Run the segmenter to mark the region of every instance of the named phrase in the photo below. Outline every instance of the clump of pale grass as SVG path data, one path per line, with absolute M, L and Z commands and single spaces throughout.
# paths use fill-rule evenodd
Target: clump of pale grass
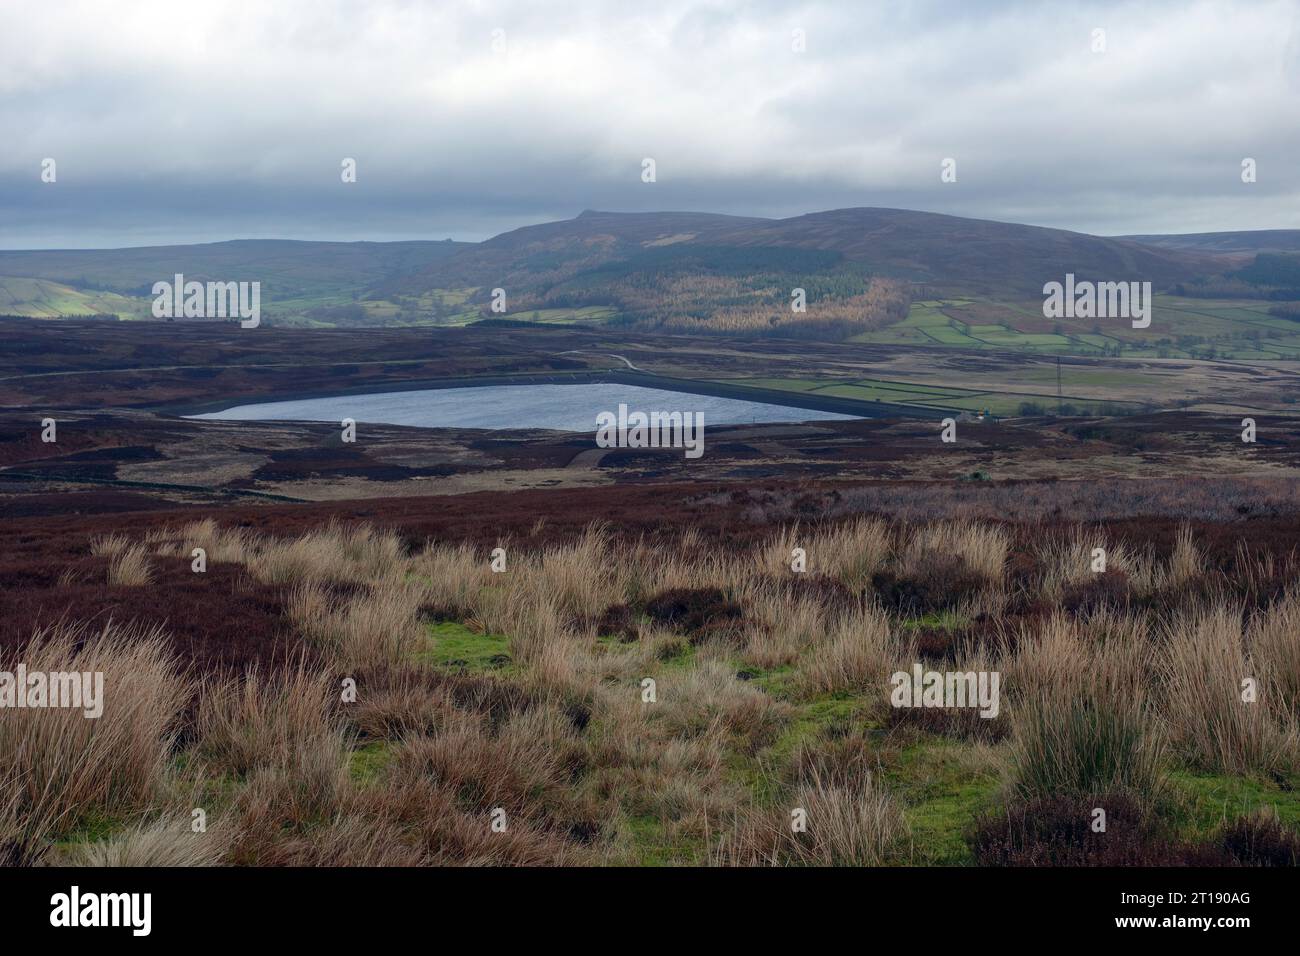
M 264 542 L 262 548 L 248 561 L 248 569 L 260 580 L 270 584 L 317 583 L 344 579 L 347 571 L 340 542 L 328 535 L 318 532 L 309 532 L 301 537 L 284 540 L 271 540 Z
M 433 735 L 410 737 L 403 741 L 395 756 L 390 775 L 395 784 L 426 779 L 465 799 L 463 809 L 487 812 L 499 806 L 512 816 L 537 818 L 565 800 L 571 770 L 581 758 L 581 749 L 570 723 L 553 708 L 540 708 L 511 716 L 494 736 L 483 720 L 465 713 Z
M 1146 622 L 1140 617 L 1102 607 L 1083 616 L 1071 616 L 1058 611 L 1030 628 L 1022 627 L 1011 651 L 1003 648 L 998 665 L 1006 676 L 1005 690 L 1013 700 L 1028 699 L 1056 694 L 1069 695 L 1083 693 L 1090 684 L 1099 680 L 1119 693 L 1126 693 L 1125 687 L 1139 690 L 1147 683 L 1151 652 Z
M 273 865 L 304 867 L 352 867 L 381 868 L 432 865 L 436 863 L 416 842 L 411 827 L 395 822 L 381 805 L 370 813 L 357 813 L 349 808 L 333 816 L 322 825 L 313 826 L 308 834 L 294 835 L 287 839 L 277 839 L 274 845 L 261 851 L 263 855 L 269 856 Z M 468 859 L 448 861 L 453 864 L 467 865 Z
M 331 528 L 329 533 L 338 537 L 344 559 L 360 580 L 381 580 L 402 574 L 405 562 L 405 548 L 402 541 L 395 533 L 380 531 L 369 525 L 357 525 L 343 529 Z
M 888 524 L 878 519 L 860 517 L 850 523 L 819 530 L 807 543 L 808 570 L 827 574 L 835 578 L 851 590 L 860 590 L 869 584 L 873 576 L 884 567 L 890 554 L 892 539 Z
M 239 822 L 237 838 L 243 846 L 235 852 L 242 857 L 236 862 L 259 862 L 265 865 L 264 853 L 249 852 L 248 845 L 259 841 L 273 843 L 281 838 L 285 825 L 296 829 L 315 828 L 336 817 L 352 792 L 349 775 L 347 750 L 327 733 L 307 740 L 291 758 L 287 766 L 268 766 L 253 770 L 234 800 L 233 810 Z
M 64 865 L 87 867 L 194 867 L 219 865 L 229 843 L 223 825 L 209 827 L 206 832 L 193 833 L 190 815 L 178 813 L 164 816 L 153 822 L 139 824 L 100 841 L 77 844 L 69 848 L 59 861 Z
M 692 737 L 679 735 L 680 722 L 662 722 L 659 703 L 644 703 L 637 682 L 617 687 L 599 687 L 594 696 L 600 722 L 588 730 L 587 739 L 590 764 L 603 789 L 616 794 L 623 805 L 631 805 L 638 812 L 648 812 L 665 783 L 674 778 L 687 778 L 716 783 L 722 771 L 725 749 L 724 731 L 719 722 L 711 723 L 702 734 Z
M 255 535 L 246 528 L 222 528 L 211 517 L 184 525 L 175 536 L 179 542 L 182 554 L 187 557 L 191 555 L 194 548 L 202 548 L 209 562 L 248 564 L 260 545 Z
M 714 587 L 728 592 L 752 579 L 754 572 L 753 558 L 747 553 L 718 546 L 705 546 L 696 528 L 689 528 L 676 545 L 667 547 L 642 540 L 620 548 L 618 559 L 620 563 L 620 579 L 623 590 L 623 600 L 629 603 L 641 602 L 665 591 Z
M 1268 680 L 1264 695 L 1272 709 L 1293 721 L 1300 722 L 1300 591 L 1292 591 L 1253 621 L 1248 636 L 1249 653 Z
M 739 815 L 732 829 L 711 853 L 711 864 L 728 866 L 789 865 L 829 866 L 879 866 L 885 861 L 890 848 L 907 836 L 908 828 L 900 805 L 868 772 L 850 784 L 830 781 L 816 774 L 793 794 L 790 807 L 767 810 L 753 810 Z M 792 825 L 792 813 L 801 811 L 806 820 L 806 829 L 797 832 Z
M 1065 590 L 1087 584 L 1093 577 L 1093 551 L 1097 548 L 1107 549 L 1107 543 L 1099 533 L 1083 529 L 1076 528 L 1067 533 L 1047 532 L 1036 549 L 1036 557 L 1042 571 L 1039 588 L 1048 600 L 1059 600 Z
M 636 640 L 604 644 L 599 653 L 587 655 L 586 675 L 597 684 L 616 683 L 639 678 L 658 666 L 660 662 L 680 657 L 689 646 L 689 641 L 684 637 L 668 629 L 652 627 L 639 630 Z
M 564 618 L 580 631 L 589 629 L 609 605 L 620 600 L 625 592 L 627 575 L 625 566 L 613 549 L 607 529 L 601 524 L 591 524 L 574 543 L 549 549 L 543 554 L 539 567 L 534 571 L 539 589 L 545 591 Z
M 1202 574 L 1204 570 L 1204 558 L 1194 542 L 1190 525 L 1181 524 L 1176 534 L 1175 543 L 1166 571 L 1165 586 L 1172 589 L 1180 586 Z
M 483 588 L 491 586 L 493 574 L 487 561 L 476 555 L 473 547 L 467 544 L 449 545 L 430 542 L 412 561 L 412 574 L 424 587 L 426 601 L 447 613 L 463 616 L 472 614 Z
M 1296 756 L 1294 733 L 1276 723 L 1275 710 L 1268 705 L 1268 678 L 1260 663 L 1248 657 L 1240 609 L 1221 602 L 1180 613 L 1165 626 L 1161 667 L 1163 678 L 1163 709 L 1174 743 L 1192 763 L 1214 771 L 1241 774 L 1293 768 Z M 1256 686 L 1256 700 L 1245 700 L 1244 680 L 1252 679 Z
M 913 529 L 902 550 L 900 561 L 903 577 L 923 576 L 927 569 L 936 563 L 959 559 L 967 569 L 989 581 L 999 581 L 1002 577 L 1009 548 L 1009 539 L 1005 530 L 998 526 L 982 524 L 965 520 L 929 523 Z
M 1019 698 L 1049 697 L 1053 692 L 1065 695 L 1076 694 L 1090 674 L 1094 662 L 1093 649 L 1075 619 L 1058 612 L 1031 628 L 1023 627 L 1012 651 L 1003 655 L 1000 665 L 1007 677 L 1007 690 Z
M 130 537 L 123 534 L 111 534 L 109 535 L 95 536 L 90 539 L 90 546 L 92 555 L 99 556 L 113 556 L 125 550 L 131 543 Z
M 472 617 L 466 624 L 485 633 L 513 636 L 524 629 L 536 629 L 537 619 L 542 617 L 544 626 L 564 627 L 564 616 L 555 597 L 544 584 L 537 572 L 537 563 L 524 555 L 514 556 L 510 571 L 505 574 L 493 574 L 485 586 L 472 599 Z
M 1145 549 L 1139 550 L 1132 546 L 1119 542 L 1110 545 L 1107 549 L 1107 569 L 1120 571 L 1124 574 L 1130 590 L 1136 595 L 1147 595 L 1160 589 L 1166 585 L 1167 577 L 1166 570 L 1155 556 L 1154 550 L 1149 544 Z
M 801 546 L 801 535 L 799 525 L 780 527 L 771 537 L 755 550 L 753 555 L 754 567 L 751 571 L 756 570 L 760 575 L 781 576 L 790 573 L 794 549 Z
M 331 816 L 347 793 L 349 734 L 331 708 L 337 689 L 325 675 L 300 667 L 267 676 L 255 670 L 240 677 L 206 687 L 200 701 L 198 720 L 198 752 L 210 768 L 242 776 L 247 780 L 237 799 L 240 814 L 255 820 L 290 821 L 297 825 Z
M 1095 579 L 1094 550 L 1101 549 L 1104 560 L 1103 570 L 1123 573 L 1131 590 L 1139 594 L 1146 594 L 1165 586 L 1171 580 L 1169 570 L 1161 565 L 1150 548 L 1140 551 L 1123 542 L 1110 542 L 1097 529 L 1077 528 L 1067 533 L 1047 533 L 1035 552 L 1042 569 L 1040 588 L 1044 596 L 1053 601 L 1059 600 L 1066 589 L 1085 585 Z M 1178 574 L 1185 574 L 1194 566 L 1199 569 L 1199 559 L 1186 528 L 1180 531 L 1175 564 L 1181 569 Z
M 806 690 L 813 693 L 833 693 L 845 691 L 879 691 L 882 701 L 888 697 L 888 679 L 904 656 L 903 643 L 894 632 L 887 616 L 877 608 L 871 607 L 845 613 L 833 620 L 823 640 L 817 643 L 800 667 L 801 681 Z
M 707 733 L 716 725 L 744 740 L 749 747 L 758 747 L 771 738 L 788 714 L 790 709 L 748 683 L 737 679 L 733 669 L 721 661 L 710 660 L 699 663 L 685 672 L 664 674 L 658 679 L 657 692 L 660 703 L 653 714 L 669 734 L 684 736 L 697 736 Z
M 1101 609 L 1081 618 L 1056 613 L 1030 631 L 1021 632 L 1013 651 L 1003 653 L 999 666 L 1005 674 L 1004 709 L 1011 713 L 1012 740 L 1009 760 L 1012 791 L 1023 800 L 1052 798 L 1062 794 L 1087 798 L 1123 790 L 1142 800 L 1154 800 L 1164 786 L 1165 739 L 1148 693 L 1151 649 L 1145 622 L 1136 615 Z
M 523 668 L 522 679 L 533 687 L 565 693 L 583 693 L 590 688 L 582 686 L 589 667 L 583 641 L 570 628 L 572 620 L 561 607 L 557 596 L 548 588 L 540 575 L 516 574 L 498 588 L 480 595 L 477 616 L 470 624 L 486 633 L 508 635 L 510 657 Z
M 297 538 L 265 541 L 248 559 L 248 568 L 261 581 L 278 584 L 336 582 L 351 583 L 379 581 L 399 576 L 405 568 L 404 547 L 396 534 L 378 531 L 367 524 L 345 528 L 332 524 L 325 528 L 313 530 Z
M 431 732 L 445 724 L 457 711 L 455 700 L 447 690 L 433 690 L 423 678 L 427 672 L 419 665 L 409 665 L 405 668 L 389 670 L 384 681 L 367 680 L 367 690 L 344 709 L 350 725 L 366 738 L 394 740 L 410 734 Z
M 803 549 L 806 560 L 806 573 L 826 575 L 839 581 L 851 590 L 859 590 L 869 584 L 873 575 L 884 567 L 891 551 L 892 537 L 888 524 L 880 519 L 859 517 L 850 522 L 811 529 L 803 528 L 799 525 L 783 526 L 754 552 L 754 566 L 763 575 L 781 577 L 791 574 L 795 548 Z
M 517 579 L 501 593 L 493 609 L 494 614 L 483 620 L 485 632 L 509 635 L 510 656 L 517 662 L 524 664 L 532 663 L 550 646 L 567 640 L 569 636 L 564 615 L 553 595 L 536 586 L 536 582 L 521 582 Z
M 300 584 L 290 592 L 286 609 L 288 616 L 309 640 L 325 648 L 344 667 L 352 668 L 383 663 L 397 663 L 423 646 L 427 638 L 426 630 L 419 618 L 423 592 L 419 585 L 391 581 L 375 584 L 365 591 L 348 598 L 337 598 L 317 584 Z
M 337 690 L 326 675 L 301 667 L 266 675 L 257 670 L 202 688 L 197 721 L 200 752 L 211 767 L 243 776 L 261 768 L 291 768 L 303 752 L 322 740 L 341 751 L 345 739 L 339 723 L 331 711 Z
M 788 591 L 767 582 L 758 582 L 742 588 L 738 602 L 749 610 L 749 624 L 746 634 L 745 660 L 754 666 L 767 669 L 794 662 L 805 648 L 820 640 L 825 632 L 825 615 L 820 603 L 814 600 L 795 597 Z
M 591 684 L 588 675 L 591 666 L 585 650 L 579 641 L 567 635 L 561 635 L 558 639 L 541 642 L 534 651 L 530 651 L 522 677 L 524 685 L 563 696 L 580 697 L 589 693 Z
M 94 632 L 86 625 L 59 625 L 36 632 L 20 654 L 5 661 L 4 669 L 12 672 L 20 659 L 30 672 L 102 673 L 102 715 L 90 720 L 82 709 L 66 707 L 0 708 L 0 774 L 12 813 L 10 838 L 19 858 L 35 858 L 46 838 L 94 812 L 110 815 L 142 809 L 162 791 L 179 716 L 190 693 L 161 630 L 109 624 Z
M 152 579 L 153 573 L 143 544 L 132 544 L 112 554 L 107 573 L 108 586 L 119 587 L 133 587 L 147 585 Z

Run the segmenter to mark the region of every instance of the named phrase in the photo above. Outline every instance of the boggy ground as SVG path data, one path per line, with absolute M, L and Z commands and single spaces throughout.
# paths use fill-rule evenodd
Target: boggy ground
M 1294 865 L 1300 856 L 1300 593 L 1296 593 L 1300 520 L 1280 499 L 1268 517 L 1179 518 L 1177 494 L 1161 516 L 1082 524 L 1048 513 L 1027 522 L 981 521 L 956 512 L 897 520 L 871 514 L 847 489 L 623 488 L 546 491 L 484 496 L 305 506 L 241 505 L 202 519 L 195 510 L 18 519 L 3 530 L 4 667 L 104 671 L 108 692 L 99 721 L 61 711 L 0 709 L 0 853 L 17 864 L 773 864 Z M 997 715 L 986 719 L 971 709 L 893 707 L 891 674 L 923 668 L 1000 675 Z M 624 492 L 621 524 L 587 524 L 613 506 L 613 491 Z M 1205 507 L 1227 506 L 1240 489 L 1190 495 Z M 193 833 L 193 809 L 205 811 L 206 832 Z M 207 570 L 193 571 L 194 548 L 204 549 Z
M 1240 415 L 1176 412 L 1119 418 L 1022 419 L 1013 422 L 961 421 L 953 443 L 942 442 L 940 422 L 860 420 L 706 428 L 704 457 L 687 460 L 680 449 L 599 449 L 592 433 L 410 428 L 362 423 L 353 443 L 344 443 L 338 427 L 324 423 L 192 421 L 143 411 L 57 412 L 57 442 L 41 441 L 43 412 L 0 413 L 0 513 L 11 517 L 66 511 L 125 510 L 171 504 L 224 504 L 234 501 L 336 501 L 464 494 L 534 488 L 593 488 L 610 485 L 727 483 L 748 488 L 769 483 L 869 481 L 999 485 L 1011 481 L 1092 483 L 1104 479 L 1147 480 L 1152 494 L 1192 477 L 1272 480 L 1274 487 L 1300 479 L 1300 418 L 1256 416 L 1256 442 L 1243 443 Z

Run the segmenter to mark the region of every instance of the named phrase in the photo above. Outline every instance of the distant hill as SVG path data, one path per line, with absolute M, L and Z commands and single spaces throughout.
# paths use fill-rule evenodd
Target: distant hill
M 1254 253 L 1300 249 L 1300 230 L 1172 236 L 1101 237 L 1056 229 L 898 209 L 863 207 L 774 219 L 685 212 L 633 213 L 586 211 L 572 219 L 523 227 L 479 243 L 439 242 L 351 243 L 244 240 L 198 245 L 106 250 L 0 251 L 0 300 L 8 293 L 16 314 L 59 315 L 81 307 L 138 316 L 153 283 L 179 272 L 192 280 L 261 280 L 264 312 L 275 322 L 323 325 L 466 324 L 489 316 L 493 288 L 505 290 L 508 317 L 541 323 L 614 321 L 693 331 L 752 330 L 801 335 L 849 335 L 880 328 L 907 313 L 906 299 L 963 297 L 1032 302 L 1045 284 L 1071 272 L 1081 279 L 1151 281 L 1158 291 L 1237 289 L 1249 294 Z M 815 315 L 794 329 L 790 305 L 793 288 L 803 289 Z M 31 279 L 57 284 L 57 288 L 32 287 Z M 129 308 L 106 296 L 127 296 Z
M 1164 248 L 1221 254 L 1253 254 L 1261 252 L 1287 252 L 1300 253 L 1300 230 L 1258 230 L 1252 231 L 1162 235 L 1137 235 L 1116 237 L 1120 239 Z
M 47 317 L 91 311 L 116 313 L 124 317 L 148 317 L 153 283 L 182 273 L 188 281 L 260 281 L 264 314 L 295 314 L 306 319 L 319 313 L 322 324 L 335 324 L 339 314 L 368 325 L 365 310 L 353 303 L 378 283 L 422 269 L 467 244 L 449 241 L 371 242 L 325 242 L 282 240 L 236 240 L 217 243 L 116 249 L 0 251 L 0 313 Z M 40 280 L 48 285 L 34 286 L 31 280 Z
M 881 273 L 965 289 L 980 288 L 986 291 L 1022 291 L 1040 295 L 1043 284 L 1071 271 L 1079 278 L 1120 280 L 1140 278 L 1161 286 L 1218 267 L 1215 257 L 1154 250 L 1140 244 L 1063 230 L 907 210 L 864 207 L 828 211 L 774 221 L 731 237 L 740 244 L 834 250 Z
M 1157 290 L 1184 288 L 1241 263 L 1231 257 L 1046 228 L 895 209 L 853 207 L 778 220 L 692 213 L 619 213 L 588 211 L 572 219 L 522 228 L 460 250 L 419 272 L 381 285 L 383 295 L 420 295 L 436 289 L 468 289 L 466 304 L 486 315 L 493 288 L 505 290 L 508 313 L 547 316 L 596 308 L 613 309 L 625 323 L 683 331 L 740 331 L 808 337 L 846 337 L 876 331 L 898 320 L 908 310 L 901 300 L 922 291 L 922 297 L 988 297 L 1022 301 L 1040 297 L 1043 285 L 1073 272 L 1077 279 L 1151 281 Z M 811 308 L 802 322 L 791 315 L 792 289 L 804 289 Z
M 595 305 L 591 279 L 615 277 L 644 285 L 690 270 L 736 275 L 750 272 L 798 278 L 801 273 L 853 273 L 935 284 L 947 291 L 1041 294 L 1042 285 L 1071 271 L 1079 278 L 1119 280 L 1141 279 L 1163 287 L 1222 270 L 1227 263 L 1215 254 L 1031 226 L 896 209 L 858 208 L 827 211 L 779 220 L 684 213 L 631 213 L 585 212 L 574 219 L 518 229 L 454 253 L 417 274 L 396 279 L 391 287 L 408 293 L 427 287 L 471 286 L 504 288 L 517 295 Z
M 728 245 L 721 239 L 769 221 L 762 219 L 698 213 L 640 213 L 626 214 L 585 211 L 573 219 L 522 227 L 466 247 L 414 274 L 398 278 L 382 288 L 410 293 L 430 287 L 448 288 L 462 286 L 534 289 L 564 281 L 583 271 L 634 258 L 647 250 L 666 249 L 686 243 L 693 245 Z
M 147 294 L 153 282 L 181 273 L 199 280 L 261 280 L 264 285 L 273 285 L 284 298 L 293 292 L 315 291 L 323 284 L 350 287 L 367 286 L 392 276 L 411 273 L 470 244 L 449 241 L 369 242 L 327 242 L 280 240 L 234 240 L 216 243 L 115 249 L 0 251 L 0 275 L 43 278 L 80 288 L 91 288 L 127 294 Z

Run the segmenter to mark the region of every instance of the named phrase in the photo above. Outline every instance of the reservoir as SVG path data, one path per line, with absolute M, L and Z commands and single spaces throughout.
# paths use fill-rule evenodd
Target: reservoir
M 434 428 L 517 429 L 544 429 L 583 432 L 594 431 L 599 412 L 616 412 L 621 402 L 633 412 L 701 412 L 705 426 L 717 425 L 852 419 L 850 415 L 614 383 L 501 385 L 388 392 L 249 404 L 190 417 L 201 419 L 244 421 L 283 420 L 338 422 L 347 417 L 361 423 L 377 423 Z

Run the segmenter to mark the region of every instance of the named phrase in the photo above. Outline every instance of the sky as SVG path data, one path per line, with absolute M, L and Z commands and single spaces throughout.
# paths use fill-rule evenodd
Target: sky
M 849 206 L 891 206 L 1107 234 L 1300 228 L 1300 4 L 1295 0 L 1106 3 L 998 2 L 975 0 L 808 3 L 771 0 L 485 0 L 474 2 L 279 0 L 274 3 L 216 0 L 0 0 L 0 248 L 112 247 L 270 237 L 331 240 L 482 239 L 523 225 L 575 216 L 583 210 L 689 210 L 778 217 Z M 342 181 L 346 159 L 356 161 L 355 183 Z M 1245 159 L 1254 159 L 1255 182 L 1241 180 Z M 943 161 L 954 160 L 955 181 L 942 181 Z M 654 182 L 642 181 L 645 159 L 654 159 Z

